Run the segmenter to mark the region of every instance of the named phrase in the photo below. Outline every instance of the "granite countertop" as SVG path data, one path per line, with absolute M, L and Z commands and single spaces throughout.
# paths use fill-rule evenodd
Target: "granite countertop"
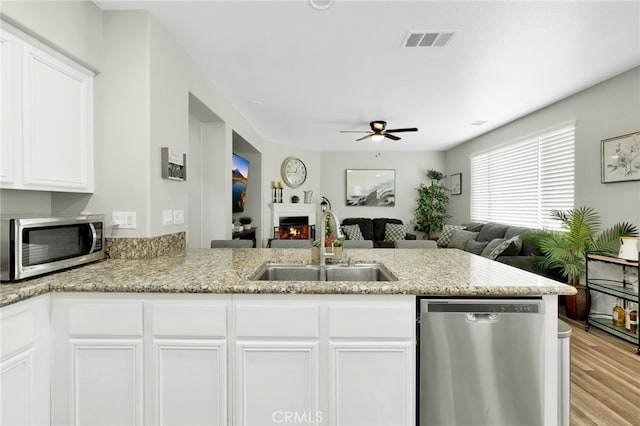
M 264 263 L 289 263 L 304 264 L 311 263 L 311 251 L 299 249 L 189 249 L 185 255 L 139 260 L 110 259 L 49 275 L 16 283 L 0 285 L 0 307 L 35 296 L 51 292 L 130 292 L 161 293 L 262 293 L 355 294 L 408 294 L 422 296 L 479 296 L 488 297 L 557 294 L 575 294 L 576 290 L 570 286 L 456 249 L 345 249 L 345 254 L 357 263 L 382 263 L 399 280 L 383 282 L 353 282 L 251 281 L 253 275 Z

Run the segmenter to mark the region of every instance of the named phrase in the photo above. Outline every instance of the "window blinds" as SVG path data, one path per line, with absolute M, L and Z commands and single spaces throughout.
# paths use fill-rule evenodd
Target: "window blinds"
M 570 125 L 497 148 L 471 157 L 471 220 L 482 222 L 496 222 L 536 228 L 559 229 L 561 224 L 552 218 L 549 212 L 553 209 L 565 210 L 573 208 L 574 200 L 574 153 L 575 127 Z

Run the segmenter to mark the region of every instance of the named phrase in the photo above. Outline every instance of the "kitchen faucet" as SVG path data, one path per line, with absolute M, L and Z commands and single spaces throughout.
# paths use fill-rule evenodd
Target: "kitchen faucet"
M 335 230 L 336 238 L 341 238 L 344 236 L 340 228 L 339 220 L 336 214 L 332 210 L 328 210 L 324 212 L 323 211 L 322 216 L 320 234 L 320 265 L 322 266 L 326 265 L 326 257 L 330 257 L 335 256 L 335 253 L 326 253 L 325 241 L 326 233 L 326 219 L 328 214 L 330 223 L 330 227 Z

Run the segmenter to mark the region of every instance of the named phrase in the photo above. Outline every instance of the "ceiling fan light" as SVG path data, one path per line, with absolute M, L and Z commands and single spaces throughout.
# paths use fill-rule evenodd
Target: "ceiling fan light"
M 370 137 L 370 139 L 374 142 L 379 142 L 383 140 L 384 139 L 384 135 L 380 134 L 372 134 Z

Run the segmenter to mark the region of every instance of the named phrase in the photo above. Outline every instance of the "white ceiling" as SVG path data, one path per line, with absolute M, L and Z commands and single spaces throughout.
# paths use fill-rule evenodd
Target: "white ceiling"
M 322 150 L 446 150 L 640 64 L 640 1 L 530 1 L 363 1 L 351 0 L 227 1 L 138 1 L 100 0 L 95 2 L 103 9 L 148 9 L 172 34 L 262 136 L 271 142 Z M 419 127 L 419 133 L 401 133 L 402 141 L 354 142 L 359 135 L 338 132 L 342 130 L 368 130 L 371 120 L 387 120 L 389 128 Z M 453 31 L 457 32 L 446 47 L 401 48 L 407 33 L 413 30 Z M 470 125 L 477 121 L 488 121 L 482 126 Z

